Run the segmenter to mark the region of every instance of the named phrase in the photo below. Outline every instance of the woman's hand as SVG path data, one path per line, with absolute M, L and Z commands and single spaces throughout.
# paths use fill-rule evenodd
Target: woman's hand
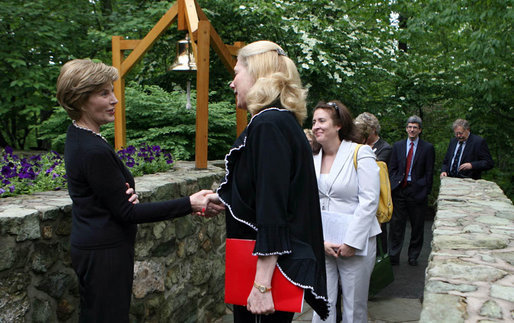
M 249 296 L 247 300 L 247 310 L 254 314 L 271 314 L 275 312 L 274 304 L 272 296 L 271 291 L 265 292 L 267 293 L 262 293 L 253 287 Z
M 350 257 L 355 255 L 355 253 L 356 249 L 346 244 L 343 244 L 338 248 L 337 253 L 337 254 L 343 257 Z
M 207 197 L 208 202 L 207 203 L 204 216 L 209 217 L 215 216 L 216 215 L 225 210 L 225 206 L 221 201 L 217 193 L 212 193 L 214 194 L 208 194 Z
M 226 209 L 220 201 L 216 193 L 210 190 L 202 190 L 190 196 L 190 200 L 193 211 L 193 213 L 200 216 L 211 217 L 215 216 Z
M 337 252 L 341 245 L 325 241 L 324 244 L 325 252 L 326 254 L 335 258 L 339 257 L 338 256 Z
M 252 288 L 247 300 L 247 310 L 254 314 L 271 314 L 275 312 L 274 304 L 271 291 L 269 291 L 262 293 L 254 286 Z M 259 256 L 257 261 L 255 278 L 254 281 L 259 285 L 271 287 L 272 276 L 278 260 L 278 256 L 275 255 L 271 256 Z
M 126 194 L 130 196 L 129 197 L 128 201 L 132 203 L 133 204 L 138 204 L 139 202 L 138 195 L 136 194 L 134 189 L 130 187 L 129 183 L 126 183 L 127 191 L 126 189 Z

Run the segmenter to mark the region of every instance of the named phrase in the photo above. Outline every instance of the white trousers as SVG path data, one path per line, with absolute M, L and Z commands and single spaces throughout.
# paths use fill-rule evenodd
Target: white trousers
M 332 323 L 336 323 L 336 308 L 338 284 L 340 278 L 342 288 L 343 318 L 343 323 L 368 323 L 367 310 L 368 292 L 371 273 L 375 264 L 376 256 L 376 237 L 370 237 L 368 243 L 368 252 L 367 256 L 340 257 L 336 258 L 326 255 L 327 287 L 328 298 L 330 305 L 330 310 L 329 317 L 324 322 L 314 311 L 312 322 L 317 323 L 325 322 Z

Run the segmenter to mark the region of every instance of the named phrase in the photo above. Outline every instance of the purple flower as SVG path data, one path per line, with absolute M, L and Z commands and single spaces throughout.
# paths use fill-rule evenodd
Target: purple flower
M 11 193 L 13 193 L 15 189 L 15 187 L 16 186 L 13 185 L 9 186 L 9 189 Z
M 59 153 L 55 151 L 52 150 L 51 152 L 54 156 L 52 158 L 53 160 L 58 159 L 58 160 L 62 160 L 62 159 Z
M 0 188 L 0 195 L 6 192 L 5 191 L 3 188 Z
M 53 173 L 52 176 L 53 180 L 54 179 L 58 177 L 60 177 L 60 175 L 56 173 Z
M 170 153 L 166 153 L 165 152 L 164 157 L 166 160 L 167 164 L 169 164 L 173 163 L 173 161 L 172 157 Z
M 135 153 L 136 152 L 136 148 L 132 145 L 131 145 L 129 146 L 125 149 L 125 150 L 127 154 L 131 155 Z
M 21 166 L 24 167 L 31 167 L 32 165 L 31 163 L 27 162 L 27 159 L 25 158 L 23 158 L 20 163 L 21 163 Z
M 6 165 L 2 167 L 1 172 L 2 175 L 7 178 L 14 177 L 17 175 L 15 165 L 11 162 Z
M 5 152 L 9 155 L 12 155 L 13 154 L 13 150 L 10 146 L 6 146 L 5 148 Z
M 134 159 L 131 157 L 130 157 L 127 159 L 126 166 L 130 168 L 134 167 L 135 163 Z
M 29 169 L 24 169 L 19 173 L 18 177 L 21 179 L 29 179 L 34 180 L 36 177 L 36 175 L 33 169 L 31 168 L 27 168 Z

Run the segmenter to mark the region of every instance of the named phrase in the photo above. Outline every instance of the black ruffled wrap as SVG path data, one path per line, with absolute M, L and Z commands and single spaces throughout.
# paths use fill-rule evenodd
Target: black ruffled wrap
M 287 279 L 305 290 L 305 300 L 324 320 L 328 315 L 329 309 L 326 287 L 326 276 L 322 230 L 318 191 L 311 150 L 302 130 L 292 113 L 284 109 L 268 108 L 255 115 L 225 158 L 226 175 L 217 192 L 229 211 L 226 217 L 227 231 L 227 238 L 252 239 L 256 240 L 254 255 L 278 255 L 278 266 Z M 268 177 L 262 185 L 262 177 Z

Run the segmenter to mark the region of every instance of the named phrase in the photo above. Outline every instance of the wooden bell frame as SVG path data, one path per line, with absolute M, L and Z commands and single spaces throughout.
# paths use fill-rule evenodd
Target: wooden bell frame
M 118 36 L 112 36 L 112 56 L 113 66 L 118 69 L 120 78 L 114 83 L 115 94 L 119 101 L 115 111 L 115 146 L 117 150 L 126 146 L 125 88 L 125 77 L 130 70 L 142 57 L 170 25 L 177 19 L 178 29 L 188 32 L 197 66 L 197 99 L 195 153 L 195 165 L 197 169 L 207 169 L 208 131 L 209 57 L 209 52 L 211 45 L 229 72 L 233 77 L 237 52 L 244 44 L 238 41 L 232 45 L 225 45 L 201 8 L 196 0 L 178 0 L 161 18 L 145 37 L 141 40 L 128 40 Z M 237 136 L 243 131 L 247 124 L 247 110 L 236 109 Z M 124 50 L 133 50 L 125 59 Z

